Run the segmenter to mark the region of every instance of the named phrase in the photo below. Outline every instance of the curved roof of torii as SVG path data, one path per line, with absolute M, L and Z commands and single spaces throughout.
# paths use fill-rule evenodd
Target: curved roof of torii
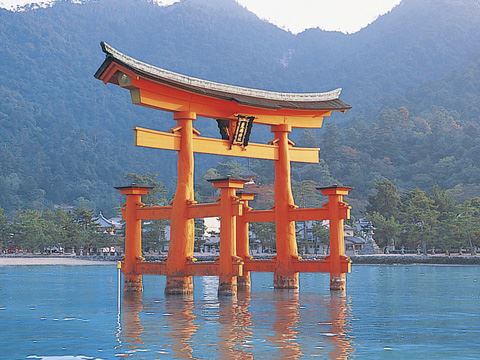
M 352 107 L 340 100 L 341 88 L 327 92 L 313 93 L 284 93 L 243 87 L 219 83 L 188 76 L 160 68 L 143 62 L 122 53 L 103 41 L 100 45 L 107 57 L 95 74 L 96 78 L 108 82 L 117 82 L 116 78 L 112 76 L 108 79 L 104 79 L 106 73 L 111 64 L 115 63 L 130 70 L 138 75 L 159 83 L 202 95 L 229 101 L 233 101 L 242 105 L 268 109 L 280 109 L 342 111 L 348 110 Z

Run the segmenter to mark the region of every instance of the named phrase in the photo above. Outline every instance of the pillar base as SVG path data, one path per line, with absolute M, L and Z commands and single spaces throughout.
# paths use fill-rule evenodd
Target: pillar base
M 167 295 L 186 295 L 193 294 L 193 276 L 187 276 L 183 277 L 179 276 L 167 276 L 166 282 L 165 293 Z
M 299 287 L 299 273 L 287 274 L 282 274 L 274 273 L 274 288 L 277 289 L 298 289 Z
M 238 276 L 237 279 L 237 287 L 239 291 L 249 291 L 251 288 L 251 276 L 249 271 L 246 272 L 245 271 L 243 276 Z
M 237 293 L 237 277 L 224 276 L 220 276 L 219 278 L 218 293 L 219 296 L 235 296 Z
M 124 292 L 128 293 L 131 292 L 143 292 L 143 286 L 142 275 L 124 275 Z
M 346 274 L 334 275 L 330 274 L 330 290 L 335 291 L 342 291 L 346 290 Z

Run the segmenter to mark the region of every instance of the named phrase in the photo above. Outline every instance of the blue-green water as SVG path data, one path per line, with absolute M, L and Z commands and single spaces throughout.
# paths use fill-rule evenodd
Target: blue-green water
M 117 314 L 116 266 L 0 266 L 0 359 L 82 358 L 103 359 L 129 358 L 137 359 L 176 358 L 221 359 L 289 359 L 302 358 L 415 359 L 480 359 L 480 266 L 355 266 L 348 278 L 347 296 L 332 296 L 328 289 L 328 276 L 324 274 L 302 274 L 300 293 L 272 290 L 272 274 L 254 274 L 251 296 L 239 295 L 237 300 L 216 298 L 216 278 L 196 278 L 194 298 L 187 300 L 163 296 L 164 277 L 148 276 L 144 278 L 145 291 L 142 297 L 122 299 L 122 317 Z

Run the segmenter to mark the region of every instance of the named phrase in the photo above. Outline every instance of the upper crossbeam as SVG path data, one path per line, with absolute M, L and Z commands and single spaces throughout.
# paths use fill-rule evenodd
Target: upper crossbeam
M 247 147 L 243 147 L 235 145 L 233 147 L 228 140 L 217 139 L 198 136 L 193 136 L 193 151 L 196 153 L 201 153 L 219 155 L 261 159 L 270 160 L 278 160 L 278 145 L 274 144 L 273 145 L 253 143 L 250 142 Z M 169 133 L 138 127 L 135 128 L 135 146 L 179 151 L 180 147 L 180 143 L 181 135 L 174 133 Z M 309 148 L 295 147 L 291 146 L 289 149 L 291 161 L 295 162 L 310 163 L 319 163 L 319 148 Z

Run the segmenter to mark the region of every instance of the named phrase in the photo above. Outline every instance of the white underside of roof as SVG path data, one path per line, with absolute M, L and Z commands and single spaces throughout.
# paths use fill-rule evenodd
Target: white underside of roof
M 301 102 L 314 102 L 335 100 L 339 98 L 342 89 L 340 88 L 328 92 L 316 93 L 285 93 L 262 90 L 224 84 L 205 80 L 188 76 L 163 69 L 143 62 L 122 53 L 106 43 L 104 43 L 104 48 L 106 52 L 116 59 L 136 70 L 180 84 L 222 92 L 239 95 L 271 100 Z

